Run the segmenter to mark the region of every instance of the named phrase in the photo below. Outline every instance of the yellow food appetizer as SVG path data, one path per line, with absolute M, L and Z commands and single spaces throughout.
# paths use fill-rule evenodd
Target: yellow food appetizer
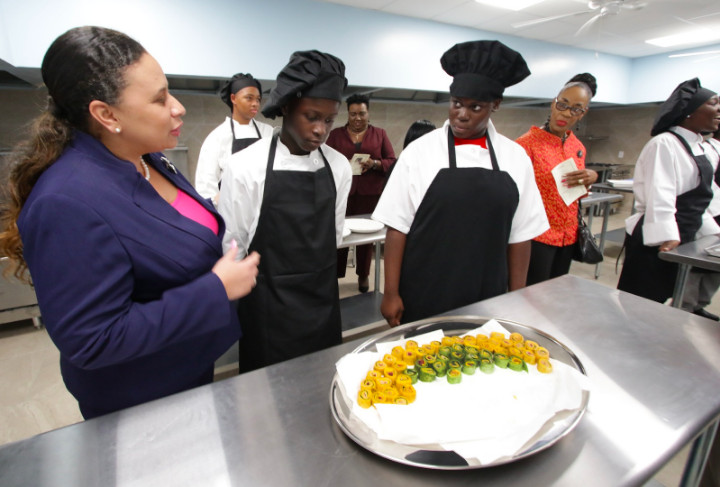
M 538 359 L 537 366 L 537 370 L 542 373 L 551 373 L 553 369 L 552 365 L 549 360 L 550 359 L 543 358 L 542 359 Z
M 372 405 L 372 401 L 373 397 L 371 392 L 367 390 L 361 390 L 358 394 L 358 405 L 363 408 L 367 409 Z
M 384 377 L 390 380 L 394 385 L 397 375 L 397 371 L 392 367 L 386 367 L 383 372 Z
M 408 386 L 412 386 L 412 384 L 411 377 L 405 374 L 399 374 L 396 379 L 395 383 L 398 388 L 404 385 Z
M 408 349 L 410 350 L 406 350 L 403 359 L 405 364 L 410 366 L 414 365 L 418 355 L 416 349 Z
M 536 357 L 534 352 L 530 350 L 524 350 L 522 356 L 522 357 L 528 365 L 535 365 L 536 363 L 537 357 Z
M 543 358 L 547 359 L 551 358 L 550 357 L 548 350 L 543 347 L 538 347 L 534 352 L 538 360 Z
M 403 362 L 399 361 L 396 361 L 393 365 L 393 367 L 397 373 L 401 373 L 403 372 L 407 369 L 407 365 Z
M 370 379 L 366 379 L 361 385 L 361 390 L 365 390 L 372 391 L 376 389 L 376 385 L 375 381 Z

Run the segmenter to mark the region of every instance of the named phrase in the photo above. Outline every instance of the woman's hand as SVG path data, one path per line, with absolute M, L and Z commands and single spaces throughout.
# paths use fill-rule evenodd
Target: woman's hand
M 598 175 L 595 171 L 587 169 L 582 170 L 574 171 L 564 174 L 564 181 L 568 187 L 572 187 L 582 185 L 586 186 L 588 189 L 598 179 Z
M 669 240 L 671 241 L 666 241 L 662 243 L 659 247 L 659 251 L 662 252 L 666 252 L 672 250 L 676 248 L 680 245 L 681 242 L 677 240 Z
M 369 158 L 365 161 L 360 163 L 362 169 L 362 173 L 364 173 L 368 171 L 373 169 L 375 165 L 375 160 L 371 158 Z
M 402 298 L 397 294 L 386 294 L 383 295 L 383 299 L 381 305 L 381 313 L 387 321 L 390 326 L 394 327 L 399 325 L 404 309 Z
M 238 252 L 237 244 L 233 241 L 231 249 L 220 259 L 216 263 L 212 270 L 219 278 L 223 284 L 229 300 L 234 300 L 247 295 L 256 284 L 256 278 L 258 274 L 258 267 L 260 260 L 260 256 L 256 251 L 241 261 L 236 261 L 237 252 Z

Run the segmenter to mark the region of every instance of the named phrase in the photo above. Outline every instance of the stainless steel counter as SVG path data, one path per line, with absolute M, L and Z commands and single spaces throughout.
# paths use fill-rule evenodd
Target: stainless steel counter
M 518 462 L 488 469 L 461 471 L 434 471 L 399 465 L 363 450 L 345 436 L 330 417 L 328 397 L 336 360 L 359 345 L 356 341 L 141 406 L 0 447 L 0 486 L 195 486 L 199 485 L 298 486 L 364 486 L 368 485 L 463 486 L 467 485 L 616 487 L 642 485 L 720 413 L 720 396 L 707 392 L 720 390 L 720 327 L 700 317 L 568 275 L 448 313 L 501 317 L 534 326 L 560 340 L 579 356 L 593 385 L 587 413 L 572 433 L 547 450 Z
M 659 259 L 679 264 L 673 295 L 673 306 L 679 308 L 682 306 L 682 299 L 686 285 L 689 272 L 692 267 L 696 267 L 716 272 L 720 272 L 720 258 L 715 257 L 708 255 L 705 251 L 706 248 L 720 244 L 720 237 L 714 235 L 710 235 L 688 243 L 681 245 L 670 251 L 658 253 Z

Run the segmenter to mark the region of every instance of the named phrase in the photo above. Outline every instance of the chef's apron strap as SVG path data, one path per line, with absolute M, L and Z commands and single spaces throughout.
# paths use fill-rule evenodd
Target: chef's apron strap
M 236 140 L 236 137 L 234 129 L 234 125 L 232 117 L 229 118 L 230 128 L 231 126 L 232 139 L 233 141 Z
M 719 158 L 718 164 L 715 170 L 714 175 L 714 180 L 717 185 L 720 186 L 720 160 Z M 720 159 L 720 151 L 718 151 L 716 147 L 711 143 L 710 142 L 706 142 L 711 148 L 718 156 Z
M 454 136 L 450 127 L 448 127 L 448 145 L 449 167 L 453 169 L 457 168 L 456 159 Z M 487 150 L 489 151 L 493 170 L 497 171 L 499 170 L 499 166 L 495 152 L 491 141 L 489 135 L 486 130 L 485 139 L 486 137 Z
M 499 166 L 491 140 L 486 130 L 486 140 L 488 151 L 489 151 L 493 170 L 497 171 L 499 170 Z
M 269 150 L 268 159 L 266 170 L 266 181 L 269 176 L 272 176 L 273 166 L 274 168 L 274 162 L 279 134 L 275 132 L 272 137 L 270 146 Z
M 252 122 L 257 134 L 259 140 L 260 138 L 261 140 L 262 136 L 257 125 L 257 124 L 253 118 Z M 234 135 L 234 130 L 233 132 L 233 137 Z
M 323 160 L 325 168 L 327 169 L 330 177 L 329 179 L 331 183 L 333 192 L 336 196 L 336 188 L 334 180 L 334 176 L 329 164 L 329 163 L 322 150 L 321 147 L 318 147 L 318 150 Z
M 450 126 L 448 126 L 448 146 L 449 166 L 451 169 L 455 169 L 457 167 L 456 162 L 455 144 L 454 140 L 454 136 L 452 130 Z
M 684 147 L 690 156 L 694 158 L 696 156 L 695 155 L 692 151 L 690 146 L 686 140 L 683 137 L 676 133 L 672 131 L 667 131 L 676 137 Z

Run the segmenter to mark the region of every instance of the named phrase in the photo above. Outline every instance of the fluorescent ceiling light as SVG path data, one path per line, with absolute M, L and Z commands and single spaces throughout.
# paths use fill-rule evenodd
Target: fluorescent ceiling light
M 474 0 L 478 3 L 494 7 L 515 11 L 519 11 L 533 5 L 540 3 L 545 0 L 478 0 Z
M 651 44 L 662 47 L 671 47 L 686 44 L 692 44 L 708 42 L 720 39 L 720 29 L 696 29 L 696 30 L 678 34 L 646 40 L 645 42 Z
M 696 52 L 679 54 L 675 54 L 669 55 L 669 58 L 674 58 L 685 57 L 703 55 L 720 53 L 720 50 L 713 50 L 709 51 L 700 51 Z

